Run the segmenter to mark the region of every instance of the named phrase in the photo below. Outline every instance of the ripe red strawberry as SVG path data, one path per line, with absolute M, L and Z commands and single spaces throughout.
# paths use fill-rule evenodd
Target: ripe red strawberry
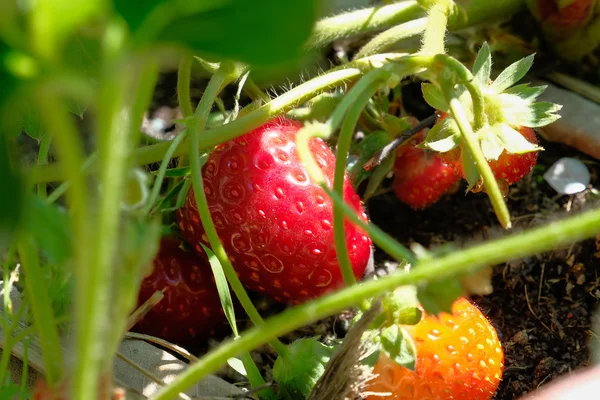
M 398 198 L 415 209 L 422 209 L 436 202 L 460 180 L 460 175 L 440 158 L 436 153 L 416 147 L 425 137 L 424 130 L 416 134 L 405 144 L 399 147 L 397 151 L 397 156 L 394 166 L 394 176 L 393 187 Z
M 241 281 L 248 287 L 283 302 L 295 304 L 340 287 L 343 283 L 334 244 L 333 231 L 333 208 L 331 200 L 323 190 L 309 178 L 296 150 L 296 134 L 302 125 L 289 119 L 277 118 L 245 135 L 219 146 L 212 153 L 202 171 L 206 197 L 215 226 L 223 244 Z M 365 271 L 371 250 L 371 240 L 364 232 L 346 221 L 346 237 L 351 263 L 355 276 L 360 278 Z M 185 205 L 178 212 L 177 217 L 185 239 L 201 252 L 200 243 L 208 244 L 199 218 L 193 192 L 189 191 Z M 312 139 L 310 149 L 329 183 L 333 182 L 335 156 L 321 139 Z M 359 198 L 347 180 L 344 182 L 344 199 L 353 207 L 363 220 L 367 220 Z
M 537 159 L 537 151 L 530 152 L 522 154 L 510 154 L 505 150 L 499 157 L 497 160 L 489 161 L 490 166 L 496 178 L 504 180 L 509 185 L 514 183 L 520 180 L 532 170 L 536 163 Z M 538 142 L 535 133 L 531 128 L 521 127 L 519 131 L 529 142 L 537 145 Z
M 494 395 L 502 376 L 504 356 L 503 351 L 495 330 L 479 309 L 464 298 L 460 298 L 452 305 L 452 314 L 442 313 L 438 317 L 426 316 L 415 326 L 412 333 L 417 352 L 416 369 L 412 371 L 395 363 L 382 352 L 372 372 L 377 375 L 370 384 L 369 391 L 376 393 L 389 392 L 391 396 L 371 396 L 370 399 L 421 400 L 441 399 L 488 400 Z
M 541 22 L 549 27 L 568 29 L 580 27 L 588 21 L 593 12 L 593 6 L 597 0 L 574 0 L 566 6 L 560 8 L 558 0 L 537 0 L 537 7 L 539 11 Z
M 179 343 L 188 341 L 198 337 L 204 337 L 211 334 L 225 323 L 225 318 L 222 308 L 212 272 L 207 257 L 186 251 L 180 247 L 181 242 L 174 238 L 165 237 L 161 241 L 159 250 L 154 260 L 154 267 L 152 273 L 143 280 L 138 299 L 140 305 L 148 299 L 158 290 L 164 290 L 164 298 L 150 310 L 134 328 L 135 331 L 159 337 L 169 341 Z

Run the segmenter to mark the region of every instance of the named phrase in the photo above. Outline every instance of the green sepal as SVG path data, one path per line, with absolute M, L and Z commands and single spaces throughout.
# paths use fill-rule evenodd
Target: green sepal
M 411 370 L 415 370 L 416 358 L 417 354 L 415 345 L 412 338 L 405 329 L 397 325 L 393 325 L 383 329 L 378 337 L 381 345 L 380 351 L 382 351 L 391 359 L 398 364 Z
M 408 118 L 400 118 L 390 114 L 385 113 L 382 117 L 384 130 L 392 137 L 395 137 L 404 132 L 412 128 L 411 124 L 409 123 Z
M 422 313 L 418 306 L 419 302 L 417 298 L 417 289 L 413 286 L 404 286 L 399 288 L 398 288 L 383 298 L 382 303 L 383 313 L 379 316 L 385 318 L 384 325 L 389 326 L 398 324 L 401 325 L 415 325 L 422 319 Z
M 502 71 L 490 86 L 493 91 L 497 93 L 501 93 L 505 90 L 512 86 L 524 77 L 532 66 L 534 58 L 533 54 L 512 64 Z
M 438 152 L 447 152 L 459 146 L 461 139 L 461 135 L 458 126 L 452 117 L 447 117 L 443 121 L 439 122 L 430 129 L 425 140 L 419 145 L 416 147 L 426 148 Z
M 417 292 L 417 296 L 426 313 L 430 315 L 438 315 L 442 312 L 451 313 L 452 309 L 452 305 L 456 299 L 464 295 L 464 291 L 461 282 L 457 279 L 444 279 L 446 280 L 431 281 L 418 286 Z
M 444 95 L 441 90 L 438 86 L 431 83 L 422 83 L 422 90 L 423 96 L 426 102 L 433 108 L 440 111 L 449 112 L 449 105 Z
M 516 85 L 504 91 L 504 94 L 515 95 L 519 97 L 523 100 L 531 102 L 535 101 L 547 88 L 547 85 L 537 86 L 532 87 L 528 83 Z
M 473 71 L 474 81 L 481 87 L 488 87 L 491 77 L 492 62 L 491 53 L 488 43 L 484 42 L 479 51 L 473 66 Z
M 364 201 L 372 197 L 381 184 L 386 178 L 389 172 L 393 169 L 397 155 L 398 154 L 394 151 L 379 164 L 372 172 L 368 182 L 367 187 L 364 194 Z
M 498 134 L 498 136 L 503 143 L 503 147 L 505 148 L 507 152 L 514 154 L 522 154 L 530 152 L 537 151 L 541 150 L 542 148 L 530 142 L 519 132 L 512 128 L 506 124 L 500 124 L 495 130 Z
M 279 355 L 273 366 L 273 377 L 279 388 L 279 394 L 281 398 L 288 400 L 306 399 L 309 395 L 317 382 L 324 372 L 327 364 L 335 351 L 335 347 L 325 345 L 317 340 L 317 338 L 304 338 L 295 341 L 287 347 L 287 352 Z
M 356 188 L 374 172 L 374 170 L 370 171 L 365 170 L 364 166 L 366 162 L 372 158 L 375 153 L 391 142 L 391 137 L 386 131 L 375 131 L 366 136 L 363 140 L 355 144 L 349 152 L 352 157 L 348 157 L 353 161 L 347 168 L 348 175 L 353 186 Z
M 497 160 L 500 156 L 504 150 L 504 145 L 502 140 L 495 134 L 495 130 L 491 126 L 487 125 L 477 132 L 479 139 L 481 148 L 484 155 L 487 160 Z
M 562 105 L 548 102 L 538 102 L 532 104 L 528 107 L 519 108 L 514 110 L 514 113 L 506 118 L 507 122 L 512 126 L 524 126 L 532 128 L 542 127 L 550 124 L 561 118 L 558 112 L 562 109 Z

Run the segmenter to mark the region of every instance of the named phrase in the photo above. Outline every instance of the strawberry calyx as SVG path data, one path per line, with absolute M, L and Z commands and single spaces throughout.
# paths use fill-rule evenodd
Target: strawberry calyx
M 533 54 L 514 63 L 501 72 L 495 80 L 490 79 L 492 62 L 490 48 L 485 42 L 479 52 L 473 67 L 473 81 L 480 88 L 483 98 L 483 124 L 475 132 L 475 137 L 486 159 L 491 162 L 496 161 L 504 154 L 519 155 L 540 151 L 542 148 L 524 136 L 521 131 L 524 128 L 536 128 L 546 126 L 561 117 L 556 113 L 563 107 L 553 103 L 535 101 L 546 88 L 545 86 L 531 86 L 527 84 L 514 85 L 523 78 L 532 66 Z M 469 181 L 469 189 L 473 188 L 480 179 L 480 175 L 474 161 L 469 158 L 468 152 L 462 151 L 464 139 L 456 122 L 450 114 L 449 107 L 441 88 L 432 83 L 424 83 L 422 87 L 424 98 L 433 107 L 442 113 L 439 121 L 428 133 L 421 146 L 440 153 L 449 153 L 457 149 L 461 150 L 462 156 L 460 160 L 464 177 Z M 474 125 L 474 106 L 469 94 L 463 87 L 459 95 L 459 100 L 463 106 L 469 122 Z M 444 160 L 448 159 L 450 165 L 456 165 L 456 154 L 450 154 L 445 157 L 440 155 Z

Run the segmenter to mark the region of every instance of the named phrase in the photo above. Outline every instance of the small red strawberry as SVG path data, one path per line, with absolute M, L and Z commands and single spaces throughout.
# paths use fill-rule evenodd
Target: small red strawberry
M 559 0 L 537 0 L 537 9 L 539 10 L 540 22 L 548 28 L 552 27 L 555 29 L 570 29 L 580 27 L 586 23 L 593 13 L 593 10 L 596 0 L 573 0 L 569 1 Z
M 164 298 L 150 310 L 134 328 L 135 331 L 159 337 L 169 341 L 179 343 L 188 341 L 198 337 L 204 337 L 211 334 L 225 323 L 225 318 L 211 268 L 206 257 L 195 253 L 186 251 L 180 247 L 181 242 L 174 238 L 165 237 L 161 241 L 159 250 L 154 260 L 154 267 L 152 273 L 143 280 L 138 299 L 140 305 L 148 299 L 158 290 L 164 290 Z
M 296 151 L 296 135 L 302 125 L 289 119 L 278 118 L 244 135 L 217 147 L 211 154 L 202 172 L 206 196 L 215 227 L 241 281 L 249 288 L 260 292 L 278 301 L 296 304 L 343 286 L 343 282 L 335 249 L 333 234 L 333 205 L 324 190 L 310 179 Z M 365 271 L 371 250 L 371 240 L 364 232 L 347 221 L 345 227 L 349 255 L 354 274 L 360 278 Z M 208 243 L 199 218 L 194 196 L 190 190 L 185 204 L 178 212 L 177 217 L 185 239 L 201 252 L 200 243 Z M 310 149 L 329 183 L 333 182 L 335 159 L 333 153 L 321 139 L 312 139 Z M 344 198 L 360 216 L 363 221 L 367 219 L 358 196 L 346 178 L 344 185 Z
M 531 171 L 536 164 L 537 160 L 537 151 L 529 152 L 522 154 L 512 154 L 504 150 L 497 160 L 492 160 L 488 161 L 496 179 L 501 179 L 510 185 L 520 180 Z M 535 133 L 531 128 L 521 127 L 518 132 L 529 142 L 537 146 L 538 142 Z
M 425 315 L 417 325 L 410 327 L 417 353 L 416 368 L 412 371 L 394 362 L 382 352 L 372 372 L 377 376 L 370 382 L 369 393 L 391 393 L 391 396 L 370 396 L 369 399 L 420 400 L 446 399 L 467 400 L 488 400 L 492 398 L 502 377 L 504 357 L 502 348 L 495 329 L 477 307 L 464 298 L 460 298 L 452 305 L 452 314 L 442 313 L 437 317 Z
M 437 153 L 416 147 L 425 137 L 423 130 L 416 134 L 397 150 L 397 156 L 394 166 L 394 176 L 393 187 L 398 198 L 415 209 L 422 209 L 436 202 L 460 180 L 460 175 L 450 166 L 440 159 Z

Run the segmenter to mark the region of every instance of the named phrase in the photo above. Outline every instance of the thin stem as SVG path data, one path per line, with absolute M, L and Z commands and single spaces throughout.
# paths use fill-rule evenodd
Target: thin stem
M 246 375 L 252 389 L 255 389 L 263 387 L 263 389 L 259 389 L 256 393 L 263 399 L 270 400 L 275 400 L 279 399 L 271 387 L 268 387 L 265 381 L 251 356 L 250 352 L 245 352 L 240 356 L 240 360 L 241 360 L 246 371 Z
M 400 286 L 420 283 L 432 279 L 445 279 L 471 273 L 479 266 L 491 265 L 553 249 L 559 246 L 596 235 L 600 232 L 600 210 L 594 210 L 541 227 L 469 248 L 459 252 L 453 252 L 441 257 L 424 260 L 408 273 L 398 273 L 350 287 L 288 310 L 268 320 L 262 325 L 248 330 L 236 341 L 229 340 L 207 354 L 181 374 L 167 387 L 161 389 L 151 400 L 166 400 L 171 399 L 223 365 L 227 359 L 245 351 L 249 351 L 262 345 L 272 339 L 310 323 L 358 304 L 365 300 L 393 290 Z
M 56 201 L 70 188 L 72 183 L 71 180 L 65 180 L 62 184 L 55 189 L 47 198 L 46 201 L 49 203 L 53 203 Z M 85 161 L 81 167 L 79 168 L 78 175 L 84 177 L 91 167 L 97 160 L 97 154 L 95 153 L 88 157 Z
M 27 382 L 29 369 L 28 358 L 30 341 L 28 340 L 23 343 L 23 352 L 22 369 L 21 382 L 19 392 L 19 400 L 24 399 L 27 386 Z
M 428 18 L 421 18 L 406 22 L 391 28 L 377 35 L 361 48 L 354 58 L 357 59 L 390 50 L 390 48 L 397 44 L 400 41 L 419 34 L 425 31 L 428 23 Z
M 183 117 L 187 117 L 193 115 L 193 107 L 191 101 L 190 90 L 191 72 L 193 57 L 186 54 L 182 59 L 178 68 L 177 83 L 177 89 L 178 103 L 182 113 Z
M 52 141 L 52 135 L 46 134 L 41 140 L 39 149 L 38 154 L 37 165 L 44 165 L 48 164 L 48 156 L 50 148 Z M 46 198 L 47 196 L 47 184 L 37 184 L 37 191 L 39 197 Z
M 25 288 L 28 301 L 32 308 L 34 320 L 42 349 L 42 354 L 46 369 L 45 373 L 48 384 L 54 387 L 60 380 L 63 374 L 62 354 L 62 350 L 59 339 L 58 331 L 46 285 L 46 279 L 40 265 L 36 246 L 31 237 L 24 233 L 20 233 L 18 240 L 18 251 L 25 274 L 27 278 Z
M 218 235 L 211 216 L 205 194 L 201 170 L 201 162 L 198 150 L 200 134 L 205 126 L 209 114 L 214 102 L 222 87 L 233 80 L 234 76 L 226 64 L 222 64 L 211 79 L 194 114 L 195 118 L 187 125 L 190 132 L 190 161 L 193 190 L 200 218 L 211 247 L 222 266 L 227 279 L 245 311 L 254 324 L 258 325 L 263 323 L 262 318 L 252 303 L 235 272 Z M 285 346 L 275 339 L 272 344 L 275 349 L 283 355 L 286 351 Z
M 371 32 L 391 27 L 414 19 L 423 15 L 424 11 L 416 1 L 410 1 L 398 2 L 388 5 L 371 7 L 344 13 L 323 19 L 316 23 L 311 36 L 306 43 L 306 47 L 310 49 L 314 49 L 323 47 L 336 40 L 351 37 L 359 34 Z
M 351 145 L 354 132 L 360 116 L 370 99 L 377 91 L 380 85 L 379 81 L 374 83 L 356 97 L 343 122 L 337 144 L 333 191 L 343 198 L 347 156 Z M 350 286 L 356 284 L 356 280 L 350 260 L 347 245 L 345 228 L 344 213 L 342 208 L 335 206 L 333 210 L 333 216 L 334 236 L 337 256 L 345 285 Z M 359 89 L 358 85 L 347 94 L 350 98 L 353 91 Z
M 175 150 L 184 139 L 187 134 L 187 130 L 179 134 L 174 138 L 169 147 L 162 161 L 160 166 L 151 192 L 147 202 L 141 214 L 148 214 L 152 209 L 160 193 L 165 174 L 169 164 L 173 156 Z
M 444 41 L 446 33 L 446 29 L 448 24 L 448 15 L 450 11 L 450 6 L 452 2 L 449 0 L 440 0 L 427 11 L 427 26 L 424 33 L 423 40 L 423 44 L 420 53 L 433 55 L 445 53 Z
M 507 229 L 511 227 L 510 213 L 504 200 L 500 189 L 492 171 L 476 139 L 471 126 L 466 116 L 462 105 L 458 99 L 454 97 L 447 97 L 451 112 L 461 132 L 462 137 L 467 148 L 473 158 L 482 177 L 484 186 L 493 206 L 495 212 L 501 225 Z M 448 89 L 443 92 L 447 93 Z M 450 89 L 450 92 L 454 91 Z

